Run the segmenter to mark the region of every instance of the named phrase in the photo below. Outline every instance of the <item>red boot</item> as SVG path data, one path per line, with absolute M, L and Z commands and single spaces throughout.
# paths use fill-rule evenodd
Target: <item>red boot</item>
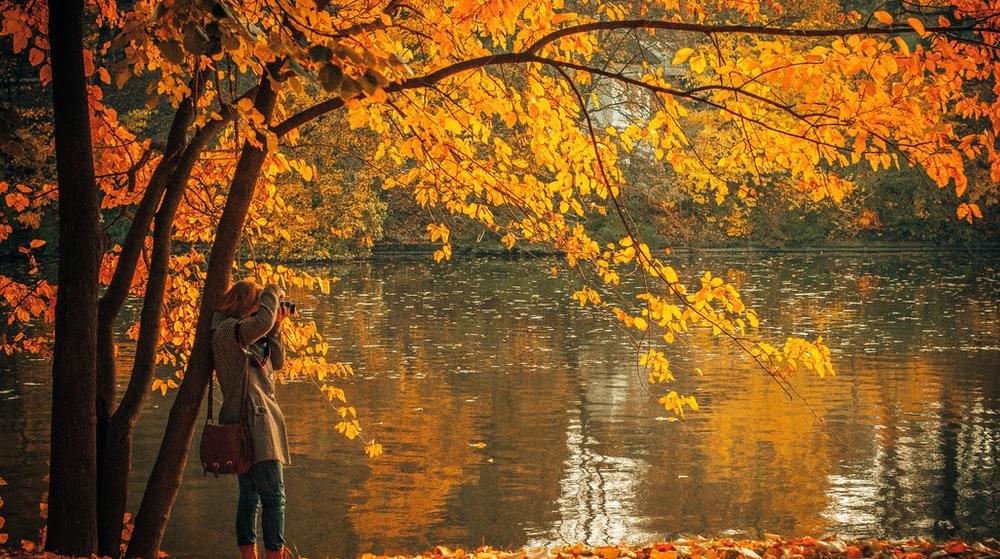
M 281 547 L 283 548 L 279 550 L 265 550 L 266 552 L 265 559 L 290 559 L 291 555 L 285 547 Z
M 241 555 L 241 559 L 258 559 L 256 547 L 255 545 L 244 545 L 239 547 Z

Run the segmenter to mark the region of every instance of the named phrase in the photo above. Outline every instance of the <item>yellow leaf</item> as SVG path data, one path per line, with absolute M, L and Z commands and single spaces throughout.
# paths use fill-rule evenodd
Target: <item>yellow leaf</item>
M 694 52 L 692 48 L 685 47 L 678 50 L 675 55 L 672 61 L 672 65 L 680 65 L 684 63 L 691 57 Z
M 367 111 L 363 108 L 360 107 L 349 112 L 349 125 L 351 129 L 357 129 L 367 124 L 369 115 Z
M 674 269 L 668 266 L 663 268 L 663 275 L 665 280 L 669 283 L 675 283 L 678 281 L 678 277 Z
M 697 55 L 690 60 L 690 65 L 692 70 L 696 73 L 702 73 L 706 69 L 707 65 L 707 59 L 702 55 Z
M 646 320 L 640 317 L 635 317 L 634 323 L 637 329 L 641 331 L 645 331 L 647 329 L 648 325 Z
M 894 19 L 892 15 L 885 11 L 880 10 L 874 12 L 873 16 L 880 22 L 886 25 L 890 25 L 893 23 Z

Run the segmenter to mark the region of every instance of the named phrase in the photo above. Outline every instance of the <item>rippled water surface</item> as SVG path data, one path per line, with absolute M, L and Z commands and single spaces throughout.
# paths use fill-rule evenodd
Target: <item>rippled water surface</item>
M 283 385 L 278 394 L 288 420 L 294 466 L 286 471 L 288 543 L 308 557 L 351 556 L 363 551 L 415 553 L 437 544 L 468 547 L 486 543 L 498 546 L 638 542 L 679 534 L 839 533 L 846 536 L 1000 536 L 1000 266 L 996 254 L 729 254 L 678 256 L 677 267 L 688 280 L 708 269 L 742 285 L 745 300 L 761 312 L 763 335 L 780 341 L 784 335 L 823 335 L 831 345 L 838 376 L 821 380 L 803 375 L 794 382 L 802 398 L 793 400 L 726 343 L 696 332 L 668 351 L 680 391 L 697 394 L 702 410 L 678 422 L 669 421 L 637 379 L 636 354 L 608 320 L 575 307 L 569 296 L 576 287 L 548 274 L 548 262 L 479 259 L 435 265 L 422 258 L 346 264 L 328 270 L 341 279 L 329 296 L 296 295 L 306 318 L 315 319 L 337 358 L 352 364 L 357 376 L 344 385 L 368 429 L 384 444 L 387 455 L 373 462 L 334 431 L 335 415 L 310 383 Z M 23 359 L 4 362 L 0 386 L 0 473 L 10 484 L 0 489 L 11 538 L 31 537 L 38 528 L 38 502 L 45 488 L 48 418 L 47 363 Z M 204 477 L 192 461 L 163 546 L 180 557 L 216 557 L 232 553 L 235 480 Z M 131 509 L 135 509 L 163 429 L 170 399 L 155 395 L 139 430 Z

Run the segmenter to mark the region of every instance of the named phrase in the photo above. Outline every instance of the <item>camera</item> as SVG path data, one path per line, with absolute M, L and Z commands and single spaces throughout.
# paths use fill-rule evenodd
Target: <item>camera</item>
M 290 315 L 297 315 L 297 308 L 295 303 L 290 301 L 281 301 L 280 303 L 281 307 L 285 309 Z

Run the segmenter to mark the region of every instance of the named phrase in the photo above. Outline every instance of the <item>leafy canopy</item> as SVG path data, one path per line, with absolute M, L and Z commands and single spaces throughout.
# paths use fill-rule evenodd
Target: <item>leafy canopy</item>
M 225 130 L 201 153 L 174 226 L 181 247 L 171 257 L 171 279 L 158 359 L 180 371 L 189 351 L 204 259 L 242 143 L 267 147 L 267 160 L 244 231 L 246 261 L 235 263 L 263 280 L 329 291 L 328 279 L 256 262 L 254 247 L 280 245 L 311 231 L 310 216 L 331 216 L 309 205 L 318 186 L 314 163 L 296 155 L 317 138 L 331 153 L 356 152 L 368 171 L 343 173 L 341 192 L 380 186 L 405 192 L 428 211 L 427 233 L 438 261 L 452 257 L 451 222 L 469 219 L 507 245 L 545 246 L 563 255 L 561 268 L 577 283 L 576 302 L 604 307 L 633 339 L 649 383 L 669 382 L 676 376 L 662 348 L 698 327 L 730 340 L 787 389 L 787 375 L 801 369 L 832 375 L 829 351 L 820 338 L 769 343 L 752 334 L 759 321 L 735 287 L 711 272 L 687 282 L 671 268 L 668 247 L 649 247 L 638 234 L 637 219 L 621 204 L 630 165 L 649 161 L 673 182 L 720 203 L 728 198 L 805 196 L 839 202 L 852 192 L 857 169 L 920 168 L 937 187 L 954 190 L 959 219 L 981 219 L 982 211 L 969 196 L 1000 181 L 997 129 L 995 1 L 958 0 L 905 3 L 894 12 L 857 13 L 834 2 L 659 1 L 390 0 L 386 2 L 258 0 L 141 0 L 124 12 L 109 0 L 95 0 L 90 6 L 98 32 L 87 55 L 96 158 L 106 220 L 136 205 L 160 159 L 156 132 L 125 124 L 106 97 L 117 89 L 144 91 L 148 109 L 166 113 L 192 101 L 196 129 L 225 120 Z M 42 4 L 4 2 L 2 34 L 11 36 L 14 52 L 25 53 L 44 84 L 50 78 Z M 0 236 L 31 225 L 55 194 L 50 183 L 2 184 L 7 210 Z M 3 296 L 14 324 L 50 314 L 55 288 L 41 279 L 22 282 L 3 277 Z M 320 379 L 349 369 L 326 361 L 326 347 L 314 325 L 300 324 L 290 338 L 301 356 L 287 373 Z M 619 219 L 627 234 L 621 238 L 595 238 L 588 217 L 611 214 Z M 697 405 L 695 398 L 670 391 L 659 401 L 678 416 Z M 41 349 L 44 342 L 21 333 L 4 341 L 4 350 Z M 273 113 L 255 105 L 254 94 L 265 83 L 279 95 Z M 355 436 L 354 409 L 343 404 L 341 431 Z M 970 185 L 969 167 L 987 168 L 990 180 Z M 636 294 L 619 287 L 623 276 L 634 276 L 643 287 Z M 115 267 L 117 253 L 112 242 L 105 256 L 106 281 Z M 330 224 L 331 232 L 360 229 L 351 220 Z M 330 399 L 346 401 L 342 390 L 325 384 Z M 138 295 L 145 286 L 141 269 L 131 287 Z M 23 248 L 29 259 L 38 242 Z

